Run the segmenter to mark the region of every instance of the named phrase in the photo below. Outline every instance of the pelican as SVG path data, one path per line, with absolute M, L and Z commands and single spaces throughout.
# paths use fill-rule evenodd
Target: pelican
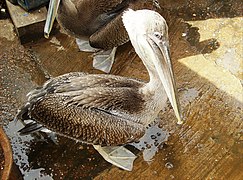
M 90 52 L 97 52 L 94 54 L 93 67 L 102 71 L 109 73 L 113 64 L 117 47 L 129 41 L 129 38 L 125 29 L 122 22 L 122 14 L 128 7 L 135 10 L 140 9 L 158 9 L 160 4 L 155 0 L 84 0 L 51 0 L 49 6 L 47 18 L 44 30 L 44 34 L 47 39 L 51 31 L 54 20 L 56 16 L 59 23 L 68 34 L 75 37 L 80 50 Z
M 80 72 L 74 72 L 62 75 L 49 80 L 41 87 L 31 91 L 28 95 L 28 101 L 19 111 L 16 118 L 23 121 L 33 119 L 19 132 L 25 134 L 39 130 L 47 129 L 61 135 L 83 142 L 94 145 L 95 149 L 109 162 L 119 167 L 128 170 L 132 170 L 133 160 L 137 157 L 121 145 L 139 140 L 144 134 L 147 126 L 154 121 L 158 114 L 166 105 L 167 98 L 172 105 L 179 124 L 183 123 L 180 109 L 170 56 L 168 37 L 168 28 L 165 19 L 157 12 L 150 10 L 139 10 L 135 11 L 130 9 L 125 11 L 122 17 L 123 22 L 132 44 L 136 52 L 143 62 L 150 76 L 150 80 L 146 83 L 140 80 L 113 75 L 101 74 L 88 74 Z

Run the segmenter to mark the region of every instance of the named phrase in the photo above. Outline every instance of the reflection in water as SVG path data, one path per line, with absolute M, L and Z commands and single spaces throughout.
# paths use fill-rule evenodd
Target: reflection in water
M 35 178 L 48 180 L 53 178 L 49 175 L 43 175 L 42 170 L 43 172 L 44 168 L 32 169 L 28 160 L 28 158 L 27 154 L 30 150 L 30 144 L 31 142 L 34 138 L 29 135 L 25 136 L 19 136 L 17 133 L 18 130 L 24 126 L 19 122 L 16 123 L 13 121 L 8 124 L 8 125 L 3 128 L 10 139 L 12 147 L 14 160 L 16 164 L 19 168 L 22 174 L 24 179 L 35 179 Z

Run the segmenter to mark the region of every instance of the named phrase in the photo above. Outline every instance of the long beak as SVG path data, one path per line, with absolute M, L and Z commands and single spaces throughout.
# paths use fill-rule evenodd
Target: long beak
M 180 104 L 178 98 L 176 84 L 174 78 L 173 68 L 172 65 L 170 56 L 169 45 L 167 38 L 163 37 L 159 38 L 154 36 L 154 35 L 149 34 L 151 35 L 148 35 L 148 41 L 153 50 L 156 55 L 156 58 L 153 58 L 154 64 L 156 68 L 156 70 L 163 85 L 170 102 L 175 112 L 175 114 L 178 120 L 178 124 L 183 124 L 182 117 L 180 108 Z
M 44 34 L 45 38 L 49 38 L 49 35 L 52 29 L 54 21 L 56 17 L 58 8 L 60 3 L 60 0 L 50 0 L 48 12 L 46 21 L 44 29 Z

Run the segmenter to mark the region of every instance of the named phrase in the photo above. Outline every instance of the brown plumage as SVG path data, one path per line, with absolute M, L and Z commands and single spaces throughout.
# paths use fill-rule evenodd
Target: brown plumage
M 144 84 L 143 82 L 137 80 L 116 76 L 96 75 L 92 75 L 81 73 L 71 73 L 49 80 L 41 89 L 35 90 L 29 94 L 29 102 L 21 111 L 19 118 L 32 119 L 49 129 L 60 134 L 79 140 L 94 144 L 111 145 L 123 144 L 123 143 L 138 139 L 143 135 L 145 126 L 136 116 L 142 113 L 145 99 L 142 96 L 138 91 Z M 128 115 L 127 119 L 123 118 Z
M 129 8 L 134 10 L 143 9 L 159 10 L 158 7 L 158 3 L 154 0 L 95 0 L 61 0 L 58 10 L 57 19 L 60 25 L 71 35 L 77 38 L 85 40 L 89 40 L 91 47 L 108 50 L 121 45 L 129 41 L 128 35 L 123 25 L 122 20 L 122 16 L 123 12 Z

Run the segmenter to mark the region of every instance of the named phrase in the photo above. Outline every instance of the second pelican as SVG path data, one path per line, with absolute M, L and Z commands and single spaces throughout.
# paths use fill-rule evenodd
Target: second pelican
M 125 10 L 129 8 L 136 10 L 141 9 L 151 9 L 155 10 L 159 8 L 159 3 L 155 0 L 87 0 L 50 0 L 50 3 L 45 27 L 44 31 L 45 37 L 49 37 L 50 32 L 55 18 L 57 17 L 58 22 L 67 33 L 72 36 L 75 37 L 80 50 L 83 51 L 95 52 L 93 62 L 93 67 L 103 71 L 109 73 L 115 58 L 115 54 L 117 47 L 127 42 L 128 42 L 129 38 L 125 29 L 122 22 L 122 15 Z
M 142 10 L 134 11 L 130 9 L 123 14 L 123 22 L 135 50 L 143 62 L 149 74 L 150 78 L 148 83 L 138 80 L 130 78 L 111 75 L 103 75 L 87 74 L 79 72 L 70 73 L 48 80 L 42 87 L 32 91 L 28 95 L 28 101 L 25 106 L 21 108 L 16 118 L 20 120 L 27 120 L 31 119 L 34 120 L 19 131 L 24 134 L 39 130 L 48 129 L 64 136 L 86 143 L 93 144 L 100 154 L 108 161 L 117 166 L 127 170 L 131 170 L 133 161 L 135 157 L 131 152 L 125 149 L 122 145 L 135 141 L 143 136 L 146 128 L 150 123 L 154 121 L 160 111 L 166 106 L 167 96 L 174 110 L 179 123 L 182 123 L 179 103 L 177 97 L 177 91 L 174 79 L 169 50 L 168 33 L 168 28 L 165 20 L 159 13 L 149 10 Z

